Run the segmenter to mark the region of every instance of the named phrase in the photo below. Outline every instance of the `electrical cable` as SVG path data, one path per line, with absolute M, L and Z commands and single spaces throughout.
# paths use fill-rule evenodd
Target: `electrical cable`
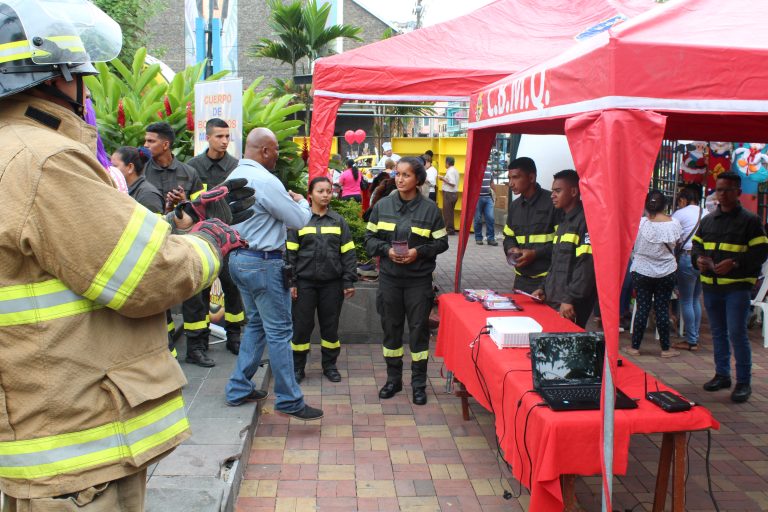
M 711 439 L 711 430 L 707 429 L 707 440 L 706 463 L 706 472 L 708 484 L 708 491 L 712 502 L 715 508 L 716 512 L 720 512 L 718 504 L 714 496 L 712 489 L 712 482 L 710 468 Z
M 523 436 L 524 446 L 528 460 L 529 464 L 529 484 L 528 488 L 530 489 L 532 485 L 532 461 L 530 453 L 528 449 L 527 440 L 527 431 L 529 418 L 533 410 L 539 407 L 546 406 L 546 402 L 539 402 L 530 408 L 527 413 L 524 428 Z

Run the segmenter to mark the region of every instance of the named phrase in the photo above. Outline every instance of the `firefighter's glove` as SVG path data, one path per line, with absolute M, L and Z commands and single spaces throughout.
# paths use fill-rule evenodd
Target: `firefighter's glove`
M 228 225 L 218 219 L 209 219 L 197 223 L 191 228 L 190 233 L 200 236 L 219 248 L 223 259 L 230 251 L 240 248 L 248 248 L 248 242 L 240 236 L 238 232 Z
M 182 218 L 182 212 L 188 213 L 195 223 L 208 219 L 216 218 L 229 225 L 238 224 L 251 217 L 253 212 L 250 208 L 255 202 L 254 189 L 246 186 L 248 182 L 244 177 L 226 181 L 220 185 L 208 191 L 202 193 L 192 201 L 185 201 L 176 206 L 175 211 L 176 218 Z

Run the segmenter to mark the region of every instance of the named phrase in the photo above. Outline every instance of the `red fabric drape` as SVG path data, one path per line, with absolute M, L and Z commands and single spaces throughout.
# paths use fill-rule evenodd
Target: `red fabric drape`
M 335 98 L 323 96 L 315 96 L 314 99 L 312 120 L 310 134 L 309 180 L 317 176 L 326 175 L 327 171 L 336 119 L 336 115 L 343 100 Z
M 629 258 L 636 236 L 646 194 L 656 159 L 664 134 L 666 117 L 655 112 L 635 110 L 607 110 L 580 115 L 566 120 L 565 130 L 575 165 L 580 177 L 580 187 L 594 260 L 602 321 L 606 344 L 603 398 L 604 404 L 607 390 L 613 395 L 619 336 L 619 297 Z M 602 449 L 603 489 L 603 507 L 611 510 L 611 487 L 613 460 L 613 410 L 607 411 L 604 405 L 604 425 Z
M 474 216 L 474 213 L 482 183 L 484 173 L 490 152 L 496 136 L 496 132 L 492 130 L 469 130 L 467 145 L 468 152 L 465 165 L 462 201 L 462 207 L 461 222 L 458 240 L 459 245 L 457 255 L 454 291 L 459 292 L 462 262 Z

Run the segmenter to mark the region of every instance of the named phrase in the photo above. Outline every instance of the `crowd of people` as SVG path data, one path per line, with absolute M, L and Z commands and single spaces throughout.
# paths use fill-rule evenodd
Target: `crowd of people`
M 621 293 L 620 304 L 623 325 L 629 327 L 627 320 L 631 317 L 631 345 L 625 349 L 629 355 L 639 356 L 651 309 L 655 315 L 655 326 L 663 358 L 679 356 L 681 350 L 698 351 L 703 298 L 712 338 L 716 375 L 702 386 L 706 391 L 731 388 L 731 352 L 735 358 L 736 382 L 730 399 L 737 403 L 747 401 L 751 395 L 751 350 L 747 335 L 751 293 L 761 274 L 768 252 L 768 239 L 758 217 L 742 207 L 738 199 L 741 192 L 740 176 L 725 171 L 717 177 L 714 195 L 717 202 L 709 214 L 701 205 L 701 186 L 689 184 L 680 190 L 676 210 L 669 216 L 666 196 L 660 190 L 652 190 L 647 194 L 632 257 Z M 522 156 L 509 164 L 509 188 L 518 197 L 510 204 L 504 232 L 504 249 L 507 260 L 514 268 L 516 289 L 532 294 L 583 328 L 596 309 L 598 294 L 588 228 L 579 196 L 578 174 L 570 169 L 555 173 L 551 191 L 545 190 L 537 183 L 535 162 Z M 670 340 L 671 297 L 676 289 L 684 328 L 684 340 L 673 344 Z M 634 315 L 630 310 L 630 295 L 635 290 Z

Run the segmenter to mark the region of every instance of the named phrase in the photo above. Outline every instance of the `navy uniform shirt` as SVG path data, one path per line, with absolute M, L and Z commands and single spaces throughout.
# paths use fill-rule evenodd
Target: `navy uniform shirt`
M 238 165 L 238 160 L 226 152 L 223 158 L 216 160 L 210 158 L 206 149 L 206 151 L 189 160 L 187 164 L 196 170 L 206 190 L 210 190 L 225 181 L 229 175 Z

